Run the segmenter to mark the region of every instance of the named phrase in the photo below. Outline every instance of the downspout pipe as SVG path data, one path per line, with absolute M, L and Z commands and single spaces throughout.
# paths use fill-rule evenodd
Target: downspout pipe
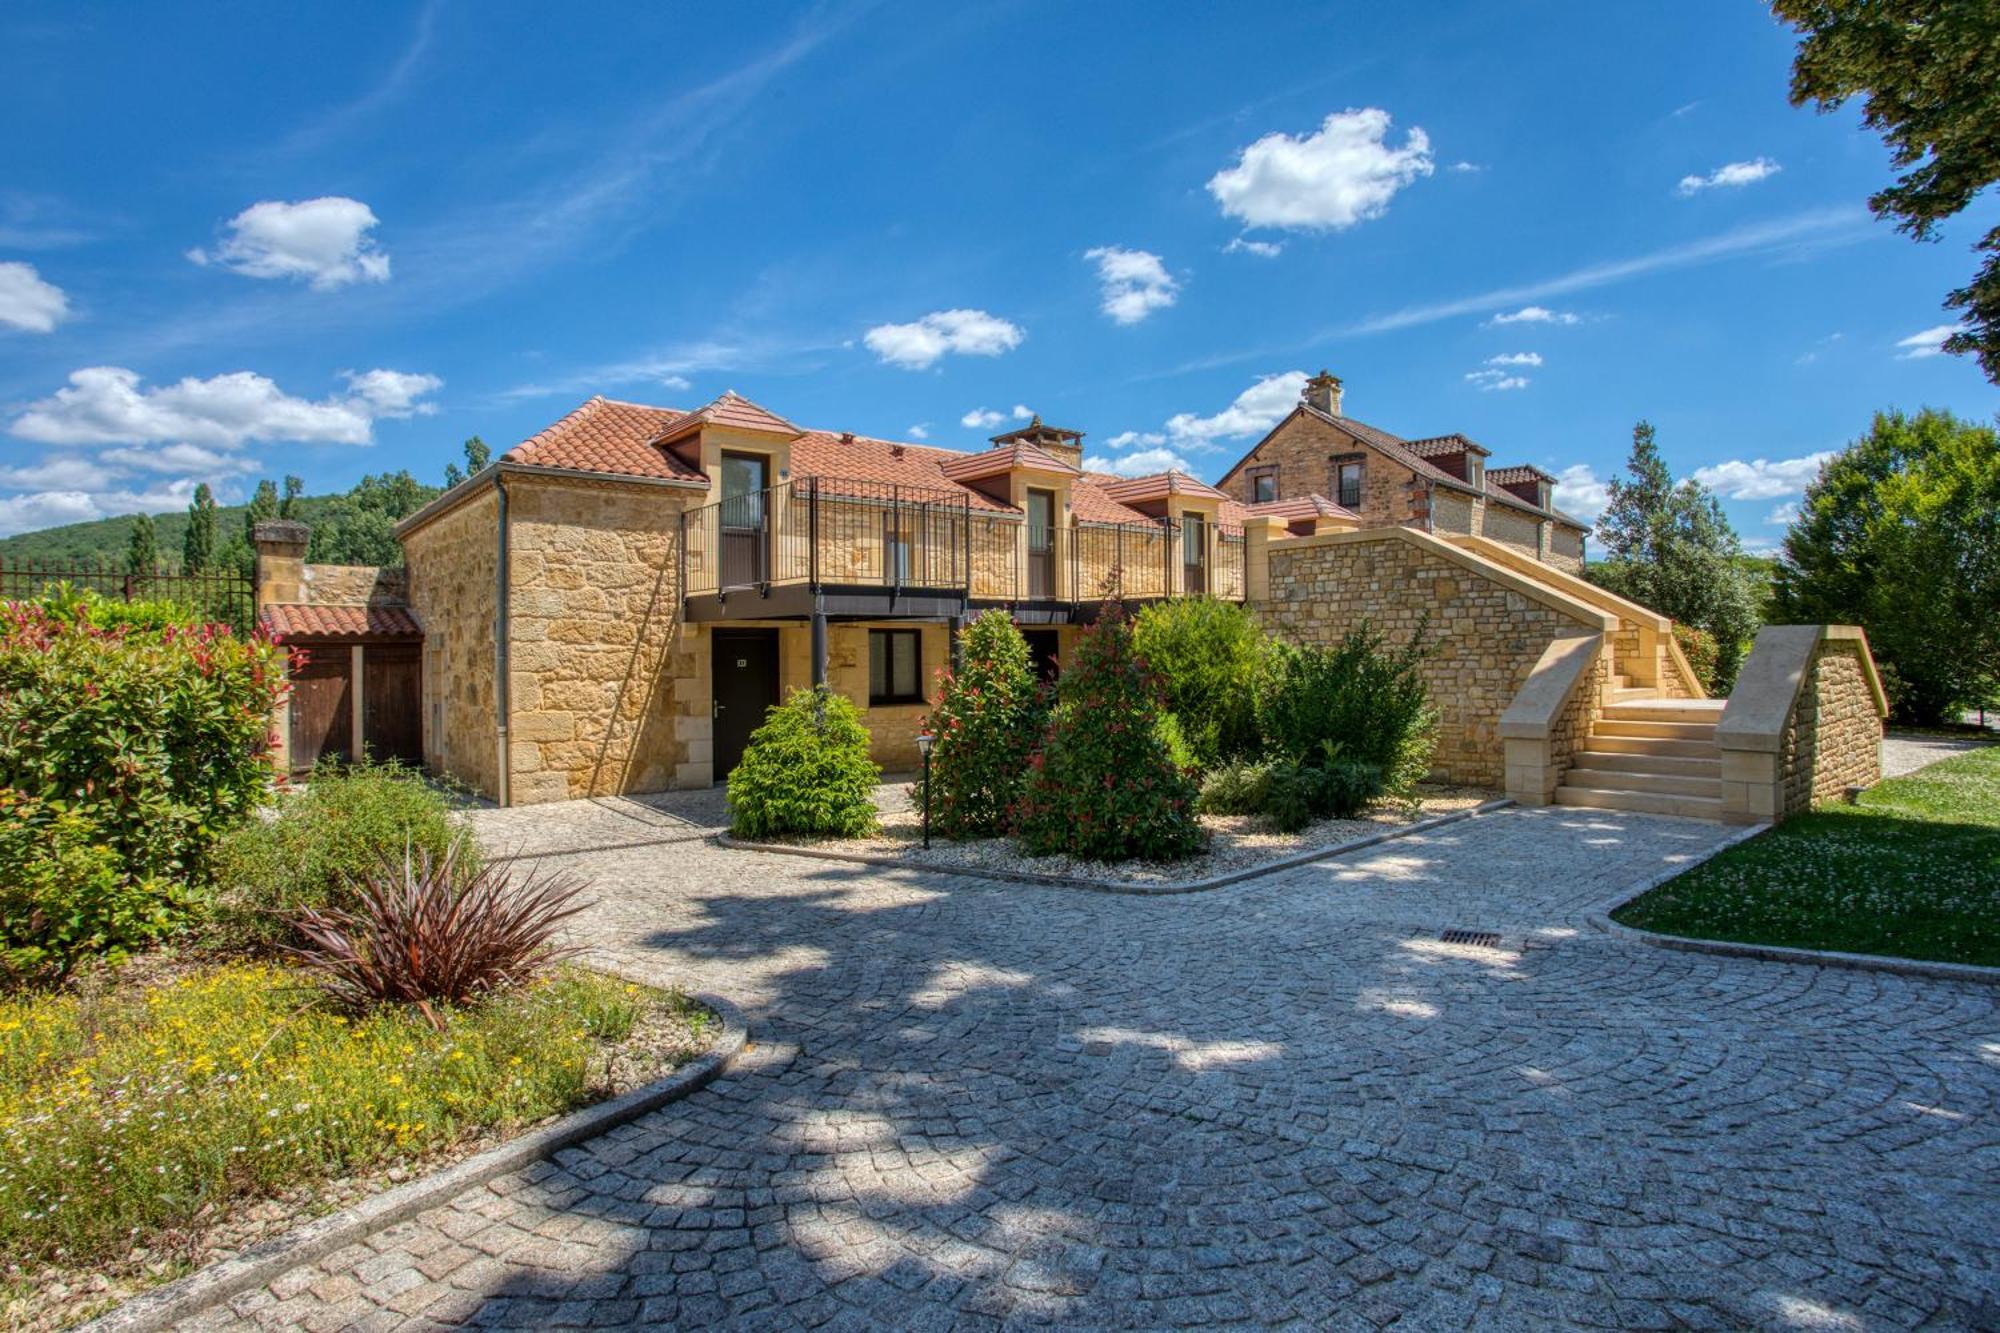
M 498 804 L 504 808 L 511 805 L 510 752 L 511 685 L 510 678 L 510 595 L 509 496 L 504 472 L 496 471 L 494 481 L 497 499 L 495 648 L 498 776 L 496 790 Z

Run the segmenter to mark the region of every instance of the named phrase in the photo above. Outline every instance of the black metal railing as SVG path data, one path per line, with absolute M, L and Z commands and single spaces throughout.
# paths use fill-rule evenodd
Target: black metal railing
M 1242 532 L 1203 523 L 1193 552 L 1176 524 L 1165 521 L 1130 524 L 1089 523 L 1030 525 L 1017 512 L 974 509 L 965 494 L 850 478 L 802 477 L 686 512 L 681 516 L 681 556 L 684 593 L 692 596 L 790 584 L 957 592 L 973 601 L 1090 603 L 1113 597 L 1136 601 L 1191 594 L 1241 600 L 1244 594 Z
M 237 633 L 247 632 L 255 621 L 255 580 L 236 569 L 211 568 L 190 573 L 159 570 L 139 573 L 77 562 L 0 561 L 0 601 L 39 599 L 66 588 L 77 592 L 88 591 L 115 602 L 162 601 L 184 606 L 193 618 L 229 625 Z

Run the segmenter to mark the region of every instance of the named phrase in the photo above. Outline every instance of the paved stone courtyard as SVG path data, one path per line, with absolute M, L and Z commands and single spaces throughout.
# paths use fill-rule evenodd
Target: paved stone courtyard
M 1125 1326 L 1800 1328 L 1992 1327 L 2000 1323 L 2000 989 L 1679 953 L 1609 939 L 1583 925 L 1584 909 L 1728 835 L 1719 825 L 1593 811 L 1509 810 L 1210 894 L 1140 899 L 736 853 L 689 841 L 564 857 L 598 884 L 590 929 L 604 956 L 635 976 L 729 994 L 748 1011 L 755 1043 L 732 1074 L 680 1104 L 286 1276 L 203 1326 L 352 1327 L 632 1325 L 918 1329 L 1004 1325 Z M 1446 926 L 1500 931 L 1502 951 L 1441 945 Z

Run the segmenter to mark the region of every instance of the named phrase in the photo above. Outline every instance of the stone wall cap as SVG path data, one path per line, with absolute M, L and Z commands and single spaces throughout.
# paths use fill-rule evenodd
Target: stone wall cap
M 1759 630 L 1717 725 L 1717 743 L 1725 750 L 1781 751 L 1784 733 L 1807 672 L 1822 641 L 1856 644 L 1878 715 L 1887 716 L 1887 703 L 1863 629 L 1852 625 L 1802 625 L 1766 625 Z
M 282 518 L 262 520 L 254 525 L 252 536 L 257 544 L 305 544 L 309 541 L 311 530 L 309 525 L 299 520 Z
M 1582 679 L 1602 651 L 1603 635 L 1587 633 L 1556 638 L 1543 651 L 1541 657 L 1499 720 L 1498 728 L 1501 739 L 1545 740 Z

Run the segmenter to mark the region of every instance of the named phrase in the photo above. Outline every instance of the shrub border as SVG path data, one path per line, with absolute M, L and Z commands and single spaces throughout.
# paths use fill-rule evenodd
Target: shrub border
M 746 1019 L 736 1005 L 711 993 L 691 993 L 688 998 L 722 1018 L 723 1032 L 707 1051 L 665 1078 L 567 1116 L 430 1175 L 374 1195 L 137 1296 L 80 1327 L 99 1333 L 154 1333 L 269 1283 L 287 1272 L 444 1203 L 464 1191 L 530 1165 L 687 1096 L 716 1079 L 745 1048 L 749 1037 Z
M 1199 880 L 1157 882 L 1106 880 L 1000 869 L 931 865 L 902 858 L 738 839 L 725 832 L 716 835 L 717 845 L 733 850 L 776 854 L 988 880 L 1003 880 L 1049 886 L 1078 888 L 1103 893 L 1136 896 L 1169 896 L 1203 892 L 1420 833 L 1515 805 L 1513 798 L 1499 797 L 1466 810 L 1454 811 L 1344 842 L 1307 850 L 1271 861 Z
M 1624 925 L 1611 919 L 1611 914 L 1657 888 L 1697 868 L 1687 864 L 1662 871 L 1587 910 L 1584 920 L 1595 930 L 1622 941 L 1671 950 L 1772 962 L 1880 972 L 1926 979 L 2000 986 L 2000 966 L 1954 963 L 1869 954 L 1672 935 Z M 1702 858 L 1703 862 L 1775 826 L 1758 822 L 1735 833 Z

